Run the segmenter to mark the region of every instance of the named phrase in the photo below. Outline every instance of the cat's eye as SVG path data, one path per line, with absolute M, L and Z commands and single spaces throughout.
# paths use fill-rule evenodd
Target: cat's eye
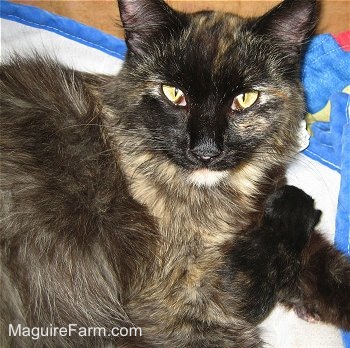
M 163 85 L 162 86 L 162 90 L 166 98 L 169 100 L 174 104 L 178 106 L 186 106 L 187 104 L 186 100 L 185 95 L 181 90 L 173 86 Z
M 251 106 L 258 100 L 259 94 L 257 91 L 248 91 L 250 92 L 245 92 L 238 95 L 234 98 L 231 108 L 234 110 L 243 110 L 248 108 Z

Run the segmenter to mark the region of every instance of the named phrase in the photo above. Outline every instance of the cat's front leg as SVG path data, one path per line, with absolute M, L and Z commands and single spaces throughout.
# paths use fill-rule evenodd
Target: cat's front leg
M 295 291 L 301 267 L 301 258 L 302 252 L 308 241 L 312 232 L 320 217 L 321 212 L 315 209 L 313 199 L 296 187 L 290 186 L 283 186 L 268 197 L 265 206 L 265 213 L 261 225 L 257 227 L 244 232 L 222 249 L 227 256 L 224 270 L 222 274 L 222 280 L 224 285 L 232 295 L 233 307 L 240 316 L 251 323 L 258 324 L 267 316 L 279 300 L 289 298 Z
M 301 190 L 291 186 L 284 186 L 268 198 L 265 216 L 265 226 L 272 228 L 279 237 L 279 241 L 294 259 L 296 265 L 295 282 L 283 283 L 280 292 L 280 301 L 289 307 L 294 309 L 298 316 L 307 321 L 323 321 L 350 331 L 350 260 L 343 255 L 318 232 L 314 230 L 320 216 L 320 212 L 314 208 L 313 199 Z

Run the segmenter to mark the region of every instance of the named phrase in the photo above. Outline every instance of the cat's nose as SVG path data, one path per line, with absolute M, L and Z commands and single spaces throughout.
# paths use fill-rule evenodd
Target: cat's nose
M 208 162 L 215 158 L 219 156 L 222 152 L 220 149 L 215 146 L 209 146 L 198 145 L 191 149 L 190 150 L 190 151 L 195 157 L 203 162 Z

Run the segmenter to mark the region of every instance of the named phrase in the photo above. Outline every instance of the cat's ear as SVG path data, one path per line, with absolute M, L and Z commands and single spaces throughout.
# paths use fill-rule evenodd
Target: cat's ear
M 181 27 L 181 15 L 168 6 L 163 0 L 118 0 L 120 15 L 125 32 L 125 39 L 130 52 L 137 54 L 144 54 L 152 43 L 160 38 L 164 38 Z
M 285 0 L 257 20 L 255 27 L 258 32 L 269 36 L 273 39 L 287 47 L 294 48 L 298 52 L 313 32 L 316 26 L 319 8 L 316 0 Z

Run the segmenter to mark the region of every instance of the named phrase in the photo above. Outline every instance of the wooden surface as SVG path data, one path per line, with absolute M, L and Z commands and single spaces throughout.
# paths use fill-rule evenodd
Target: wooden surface
M 87 0 L 83 1 L 77 0 L 58 0 L 54 1 L 32 0 L 12 0 L 15 2 L 39 7 L 62 16 L 66 16 L 88 25 L 92 26 L 119 37 L 123 37 L 123 31 L 120 26 L 119 15 L 115 0 Z M 183 11 L 191 12 L 203 9 L 212 9 L 231 12 L 244 16 L 255 16 L 264 13 L 280 1 L 260 0 L 253 1 L 249 0 L 222 0 L 218 1 L 198 0 L 168 0 L 167 2 L 176 9 Z M 339 1 L 337 0 L 321 0 L 322 8 L 318 30 L 319 34 L 327 32 L 336 33 L 342 32 L 350 29 L 350 0 Z

